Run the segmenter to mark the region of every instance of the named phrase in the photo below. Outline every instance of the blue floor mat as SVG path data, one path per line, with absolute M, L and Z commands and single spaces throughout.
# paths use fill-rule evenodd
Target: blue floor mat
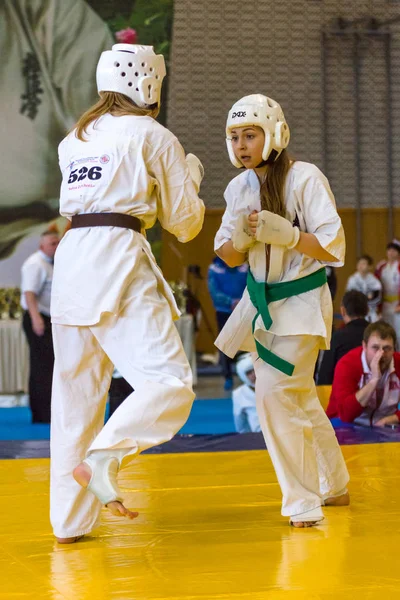
M 25 407 L 14 407 L 12 408 L 0 408 L 0 440 L 47 440 L 50 436 L 50 425 L 46 424 L 31 424 L 31 413 L 29 408 Z
M 224 398 L 212 400 L 195 400 L 188 420 L 178 434 L 186 436 L 196 435 L 211 436 L 218 436 L 235 433 L 231 399 Z M 0 408 L 0 441 L 41 440 L 49 440 L 50 434 L 50 426 L 46 424 L 32 424 L 30 410 L 26 407 L 17 407 L 15 408 Z M 347 444 L 395 442 L 400 442 L 400 426 L 395 428 L 374 428 L 362 427 L 342 422 L 338 419 L 331 420 L 340 444 Z
M 235 432 L 232 410 L 232 401 L 229 399 L 201 400 L 196 400 L 188 420 L 179 433 L 186 434 L 223 434 Z M 45 440 L 50 438 L 50 426 L 46 424 L 31 424 L 31 413 L 29 407 L 15 407 L 13 408 L 0 408 L 0 440 Z

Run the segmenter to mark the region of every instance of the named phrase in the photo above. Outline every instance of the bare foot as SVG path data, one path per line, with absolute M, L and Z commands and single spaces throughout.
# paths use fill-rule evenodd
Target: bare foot
M 349 492 L 345 492 L 345 493 L 339 496 L 335 497 L 331 497 L 324 500 L 324 506 L 348 506 L 350 503 L 350 497 Z
M 82 487 L 86 488 L 89 484 L 91 477 L 92 473 L 90 467 L 85 463 L 81 463 L 74 469 L 73 474 L 74 478 Z M 138 517 L 139 513 L 131 511 L 125 507 L 123 503 L 119 501 L 112 501 L 114 502 L 109 502 L 106 506 L 114 516 L 122 516 L 131 519 Z
M 308 528 L 318 524 L 320 522 L 318 521 L 291 521 L 290 523 L 293 527 L 298 528 Z
M 71 544 L 76 542 L 80 539 L 83 538 L 83 534 L 79 536 L 70 537 L 66 538 L 62 538 L 56 537 L 56 541 L 60 544 Z
M 122 516 L 132 520 L 136 518 L 140 514 L 137 512 L 131 511 L 127 508 L 125 507 L 123 503 L 118 501 L 114 501 L 107 504 L 106 506 L 114 516 Z

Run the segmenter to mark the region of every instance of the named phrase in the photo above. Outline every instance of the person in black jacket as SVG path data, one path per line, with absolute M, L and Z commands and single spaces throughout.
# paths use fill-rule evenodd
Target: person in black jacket
M 333 381 L 334 372 L 336 365 L 340 358 L 352 349 L 362 344 L 364 330 L 369 324 L 366 318 L 368 314 L 368 298 L 362 293 L 356 290 L 352 290 L 345 293 L 343 297 L 340 309 L 345 326 L 333 332 L 331 343 L 331 349 L 324 352 L 317 379 L 317 385 L 331 385 Z

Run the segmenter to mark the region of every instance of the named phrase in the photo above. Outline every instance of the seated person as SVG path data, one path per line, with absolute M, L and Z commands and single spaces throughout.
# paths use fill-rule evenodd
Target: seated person
M 364 331 L 368 325 L 366 318 L 368 313 L 368 299 L 363 293 L 353 290 L 344 294 L 340 308 L 341 313 L 345 326 L 333 332 L 330 349 L 324 352 L 319 371 L 317 381 L 317 385 L 332 385 L 335 368 L 340 358 L 348 352 L 362 344 Z
M 373 259 L 368 255 L 362 255 L 357 262 L 357 269 L 355 273 L 349 277 L 346 287 L 346 291 L 355 290 L 361 292 L 367 296 L 369 309 L 368 317 L 368 321 L 373 322 L 379 319 L 377 313 L 382 297 L 382 285 L 378 278 L 370 272 L 373 266 Z
M 244 354 L 237 363 L 236 368 L 237 374 L 244 384 L 234 390 L 232 394 L 234 423 L 237 433 L 260 432 L 261 430 L 256 409 L 255 384 L 255 373 L 252 360 L 250 354 Z
M 396 340 L 396 334 L 393 328 L 382 320 L 368 325 L 364 333 L 364 338 L 362 346 L 354 349 L 347 353 L 338 363 L 335 371 L 332 392 L 327 410 L 328 418 L 339 417 L 342 421 L 367 426 L 383 426 L 398 425 L 400 420 L 400 412 L 398 408 L 400 397 L 400 353 L 394 351 Z

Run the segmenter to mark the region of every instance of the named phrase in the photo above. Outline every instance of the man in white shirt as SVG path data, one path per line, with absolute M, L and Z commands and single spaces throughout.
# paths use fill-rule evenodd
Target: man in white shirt
M 51 393 L 54 357 L 50 317 L 50 303 L 54 255 L 60 239 L 57 234 L 48 230 L 42 234 L 39 250 L 30 256 L 22 265 L 21 304 L 24 310 L 23 327 L 29 344 L 30 356 L 29 397 L 33 423 L 50 423 L 50 415 Z

